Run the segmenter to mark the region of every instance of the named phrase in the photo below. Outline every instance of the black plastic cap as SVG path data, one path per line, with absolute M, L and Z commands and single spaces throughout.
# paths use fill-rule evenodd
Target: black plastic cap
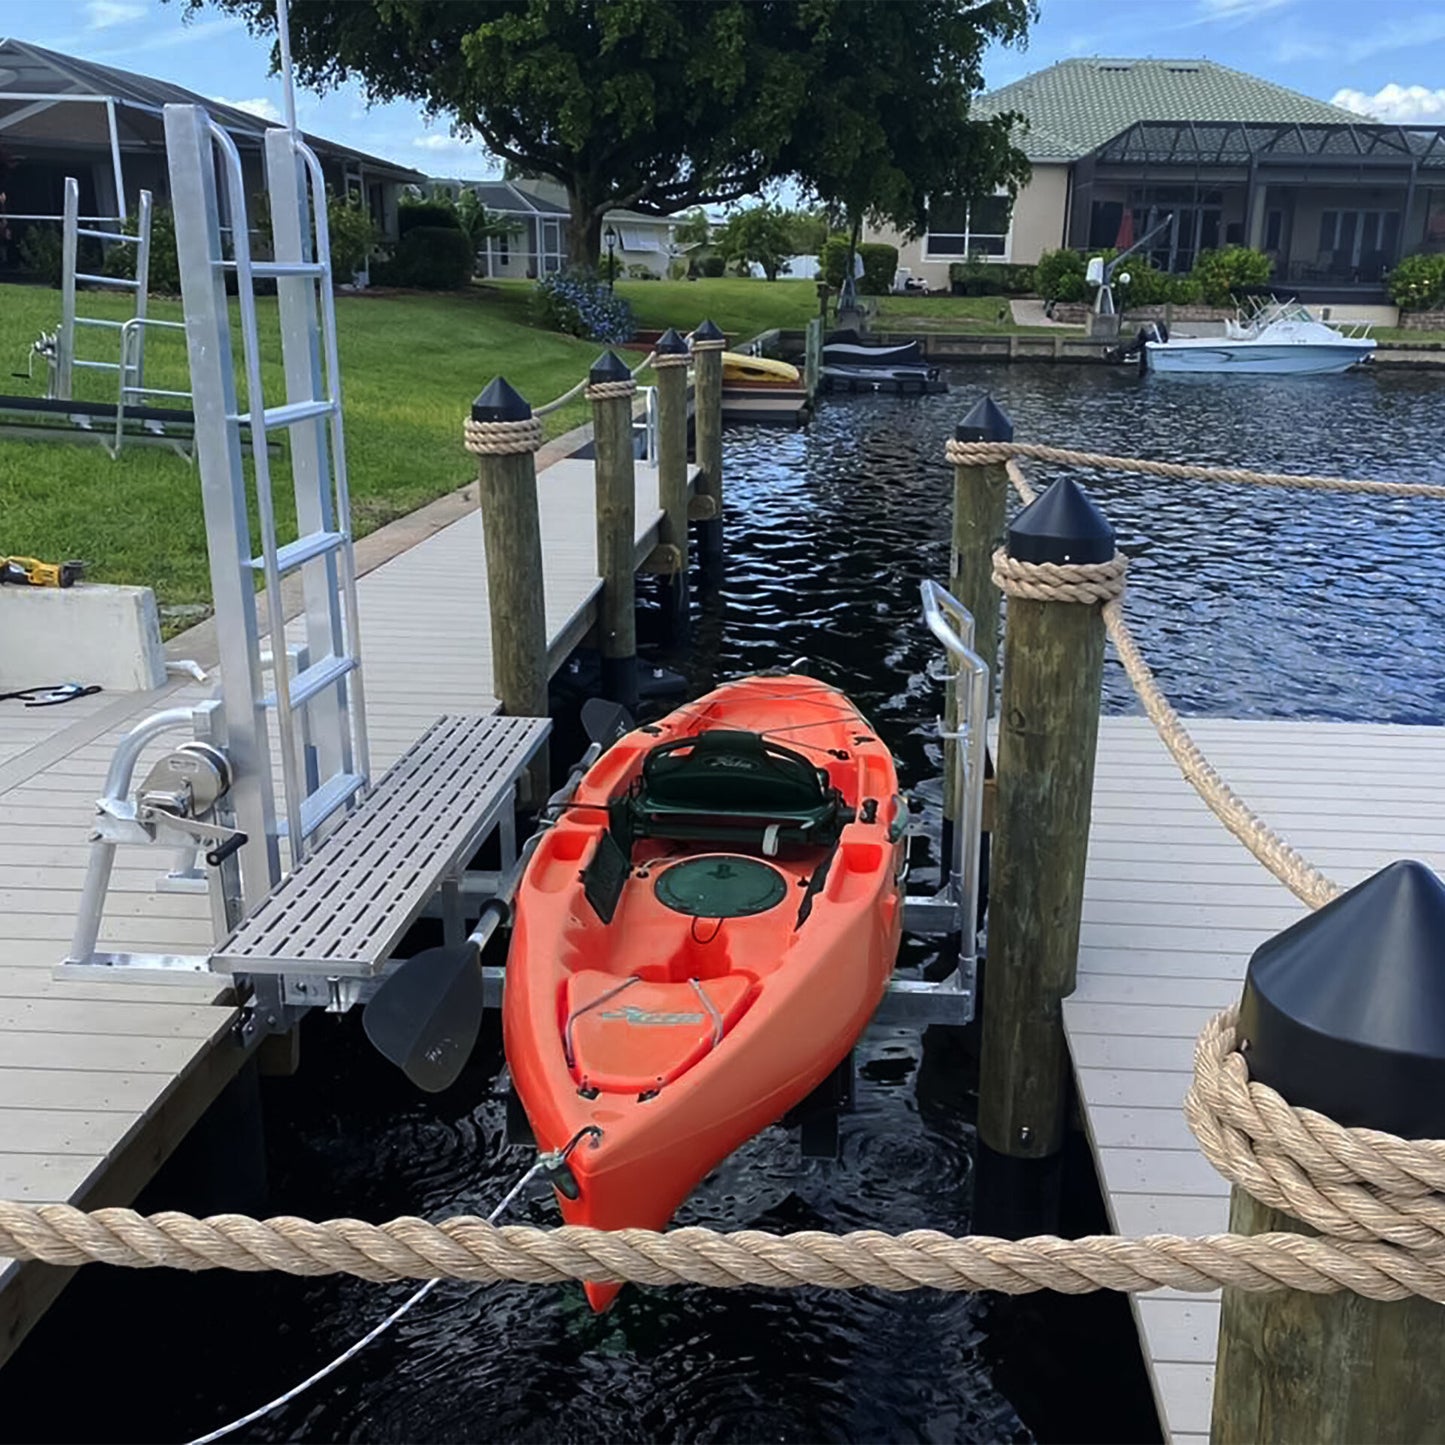
M 990 395 L 985 394 L 955 427 L 955 439 L 964 442 L 1008 442 L 1014 439 L 1014 426 L 1008 414 L 994 402 Z
M 471 408 L 471 419 L 480 422 L 516 421 L 530 419 L 533 414 L 531 406 L 504 378 L 499 376 L 493 380 L 473 402 Z
M 1250 960 L 1238 1028 L 1251 1078 L 1278 1091 L 1290 1104 L 1324 1113 L 1344 1126 L 1373 1128 L 1409 1138 L 1445 1138 L 1445 886 L 1428 866 L 1403 860 L 1390 865 L 1261 946 Z
M 693 341 L 712 342 L 725 340 L 724 333 L 709 319 L 702 322 L 693 332 Z
M 609 350 L 603 353 L 593 364 L 589 371 L 589 382 L 593 384 L 627 381 L 631 379 L 631 370 L 613 351 Z
M 1066 477 L 1050 485 L 1035 501 L 1018 513 L 1008 531 L 1008 555 L 1014 559 L 1034 563 L 1102 563 L 1111 560 L 1115 552 L 1115 531 L 1081 486 Z
M 686 340 L 673 328 L 668 328 L 654 345 L 653 350 L 660 355 L 686 355 L 689 349 Z

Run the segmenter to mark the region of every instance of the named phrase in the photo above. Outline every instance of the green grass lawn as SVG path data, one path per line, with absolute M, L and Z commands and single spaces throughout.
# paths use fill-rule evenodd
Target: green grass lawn
M 477 284 L 464 293 L 339 295 L 337 309 L 354 524 L 360 536 L 469 481 L 474 465 L 461 446 L 461 425 L 470 401 L 494 375 L 502 374 L 537 406 L 567 390 L 599 354 L 600 345 L 544 331 L 532 324 L 529 283 Z M 99 446 L 8 439 L 0 432 L 0 553 L 86 560 L 92 580 L 153 586 L 174 630 L 210 600 L 198 471 L 169 451 L 130 446 L 113 462 Z M 817 311 L 815 283 L 724 278 L 690 282 L 618 282 L 643 328 L 690 328 L 709 317 L 739 344 L 772 327 L 799 328 Z M 1000 298 L 882 297 L 879 326 L 893 330 L 940 328 L 980 331 L 1016 329 L 999 323 Z M 0 284 L 0 368 L 23 373 L 31 341 L 58 322 L 60 293 L 44 288 Z M 159 387 L 187 386 L 183 339 L 179 332 L 154 332 L 147 346 L 147 379 Z M 268 401 L 281 398 L 275 302 L 259 303 Z M 113 374 L 77 370 L 74 394 L 80 399 L 113 400 Z M 126 297 L 84 292 L 80 309 L 84 315 L 121 319 L 129 313 Z M 81 333 L 81 356 L 101 360 L 114 355 L 115 333 L 91 329 Z M 556 435 L 586 419 L 587 404 L 580 400 L 547 417 L 548 435 Z M 290 475 L 284 457 L 272 461 L 274 487 L 286 537 Z M 0 386 L 13 393 L 43 395 L 44 374 L 29 380 L 7 374 Z M 159 319 L 180 319 L 179 302 L 154 299 L 150 310 Z
M 469 481 L 475 466 L 461 444 L 462 423 L 471 399 L 499 372 L 536 404 L 551 399 L 575 383 L 598 353 L 598 345 L 540 331 L 486 303 L 485 296 L 338 296 L 337 301 L 349 468 L 356 531 L 360 536 Z M 198 470 L 170 451 L 130 446 L 113 462 L 99 446 L 7 439 L 0 432 L 0 553 L 87 560 L 93 580 L 149 584 L 164 606 L 187 612 L 210 599 Z M 46 288 L 0 285 L 0 355 L 5 391 L 43 395 L 43 374 L 29 383 L 8 373 L 24 370 L 29 345 L 42 328 L 54 329 L 59 313 L 59 293 Z M 156 332 L 147 349 L 147 379 L 160 387 L 187 386 L 181 332 Z M 269 402 L 281 399 L 275 302 L 262 299 L 259 307 Z M 74 394 L 83 399 L 113 399 L 115 382 L 106 373 L 79 371 Z M 80 313 L 121 318 L 128 314 L 126 298 L 86 293 Z M 104 360 L 116 334 L 92 329 L 82 334 L 80 355 Z M 586 403 L 580 400 L 546 418 L 553 436 L 585 419 Z M 283 457 L 271 462 L 277 502 L 290 491 L 289 469 Z M 178 320 L 179 302 L 154 300 L 150 314 Z

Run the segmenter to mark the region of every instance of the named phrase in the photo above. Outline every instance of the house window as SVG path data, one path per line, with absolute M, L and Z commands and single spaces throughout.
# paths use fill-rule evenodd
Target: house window
M 1008 256 L 1012 200 L 1007 194 L 976 198 L 942 197 L 929 207 L 928 230 L 925 240 L 925 256 L 939 258 L 981 256 L 1003 260 Z
M 504 266 L 508 265 L 510 260 L 510 232 L 503 231 L 496 239 L 497 256 L 499 263 Z
M 1284 218 L 1283 211 L 1278 209 L 1268 211 L 1266 215 L 1264 242 L 1264 250 L 1276 253 L 1281 251 Z

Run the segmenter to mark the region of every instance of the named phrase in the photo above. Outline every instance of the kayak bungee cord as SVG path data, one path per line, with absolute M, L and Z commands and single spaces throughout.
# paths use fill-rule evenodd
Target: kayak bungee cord
M 374 1327 L 341 1354 L 281 1395 L 225 1425 L 192 1440 L 188 1445 L 209 1445 L 252 1423 L 293 1400 L 352 1359 L 423 1300 L 443 1281 L 439 1277 L 427 1281 Z M 542 1174 L 554 1171 L 563 1165 L 584 1137 L 601 1133 L 594 1129 L 582 1129 L 561 1149 L 539 1154 L 538 1158 L 518 1180 L 487 1217 L 487 1224 L 494 1224 L 533 1180 Z

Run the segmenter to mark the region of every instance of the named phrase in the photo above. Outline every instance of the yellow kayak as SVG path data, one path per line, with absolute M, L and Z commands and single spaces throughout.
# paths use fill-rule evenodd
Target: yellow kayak
M 765 358 L 724 351 L 722 355 L 723 378 L 724 382 L 755 381 L 782 383 L 797 383 L 800 378 L 799 370 L 790 364 Z

